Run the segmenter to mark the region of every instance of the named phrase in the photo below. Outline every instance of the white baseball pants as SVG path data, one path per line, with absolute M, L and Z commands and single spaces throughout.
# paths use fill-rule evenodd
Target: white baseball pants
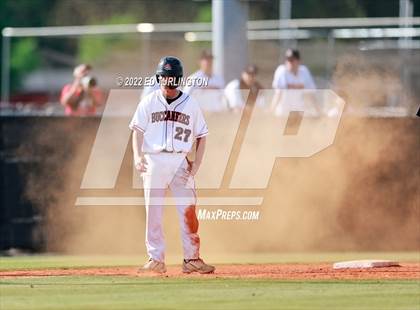
M 147 162 L 147 171 L 142 174 L 144 189 L 146 216 L 146 231 L 145 238 L 146 246 L 149 257 L 157 261 L 164 262 L 165 247 L 163 231 L 162 227 L 165 192 L 169 188 L 171 192 L 177 208 L 183 246 L 184 258 L 189 259 L 199 258 L 200 239 L 198 233 L 198 222 L 195 211 L 196 201 L 196 196 L 194 180 L 189 174 L 188 169 L 188 163 L 186 159 L 186 154 L 180 153 L 159 153 L 155 154 L 146 154 L 145 158 Z

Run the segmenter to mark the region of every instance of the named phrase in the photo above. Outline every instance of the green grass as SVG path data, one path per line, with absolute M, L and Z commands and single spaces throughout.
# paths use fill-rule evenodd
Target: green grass
M 309 281 L 302 282 L 290 281 L 222 279 L 194 279 L 111 277 L 95 276 L 97 277 L 63 277 L 4 279 L 0 282 L 1 296 L 0 309 L 157 309 L 310 309 L 315 310 L 336 309 L 353 309 L 357 310 L 370 309 L 387 310 L 420 309 L 419 282 L 411 281 Z
M 261 279 L 234 279 L 195 277 L 191 278 L 148 278 L 113 276 L 51 276 L 27 278 L 5 278 L 0 280 L 0 310 L 19 309 L 151 309 L 297 309 L 307 310 L 346 309 L 362 310 L 367 309 L 388 310 L 420 310 L 420 280 L 360 280 L 320 281 L 316 280 L 292 281 Z M 332 262 L 340 260 L 372 258 L 389 259 L 401 261 L 419 261 L 419 252 L 396 253 L 297 253 L 281 254 L 265 253 L 207 257 L 211 263 L 263 263 Z M 144 261 L 145 256 L 77 256 L 37 255 L 36 256 L 0 257 L 0 270 L 101 266 L 129 266 L 138 265 Z M 174 256 L 167 259 L 170 264 L 180 263 L 180 257 Z

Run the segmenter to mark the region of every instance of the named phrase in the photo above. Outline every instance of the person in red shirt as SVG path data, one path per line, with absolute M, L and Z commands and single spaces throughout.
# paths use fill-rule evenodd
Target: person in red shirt
M 60 102 L 65 108 L 65 114 L 69 116 L 82 116 L 95 115 L 97 107 L 102 104 L 102 92 L 97 86 L 97 82 L 90 74 L 92 67 L 87 64 L 81 64 L 75 68 L 73 74 L 74 78 L 73 82 L 65 85 L 61 91 Z

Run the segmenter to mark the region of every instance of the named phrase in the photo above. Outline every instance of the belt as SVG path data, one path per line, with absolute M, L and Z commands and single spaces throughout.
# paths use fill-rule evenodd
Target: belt
M 169 151 L 165 149 L 160 152 L 165 153 L 174 153 L 178 154 L 181 153 L 185 153 L 181 151 L 177 152 L 173 151 Z

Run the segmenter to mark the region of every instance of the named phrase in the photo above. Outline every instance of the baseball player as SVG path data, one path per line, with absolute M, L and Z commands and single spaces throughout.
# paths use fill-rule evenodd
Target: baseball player
M 198 233 L 198 222 L 195 211 L 196 197 L 194 182 L 194 176 L 198 171 L 204 154 L 206 138 L 208 131 L 206 123 L 198 104 L 192 97 L 178 89 L 183 73 L 183 68 L 180 60 L 175 57 L 168 56 L 161 59 L 157 67 L 156 76 L 161 88 L 151 93 L 141 100 L 129 126 L 133 131 L 133 149 L 135 166 L 141 173 L 143 179 L 146 215 L 146 246 L 149 257 L 149 261 L 143 266 L 142 270 L 162 273 L 166 272 L 164 260 L 164 239 L 162 227 L 162 220 L 165 191 L 169 188 L 176 203 L 181 229 L 184 257 L 182 268 L 183 273 L 197 272 L 202 273 L 213 273 L 216 268 L 205 263 L 199 256 L 200 240 Z M 187 158 L 187 153 L 191 151 L 194 141 L 196 142 L 196 153 L 194 162 L 190 162 Z

